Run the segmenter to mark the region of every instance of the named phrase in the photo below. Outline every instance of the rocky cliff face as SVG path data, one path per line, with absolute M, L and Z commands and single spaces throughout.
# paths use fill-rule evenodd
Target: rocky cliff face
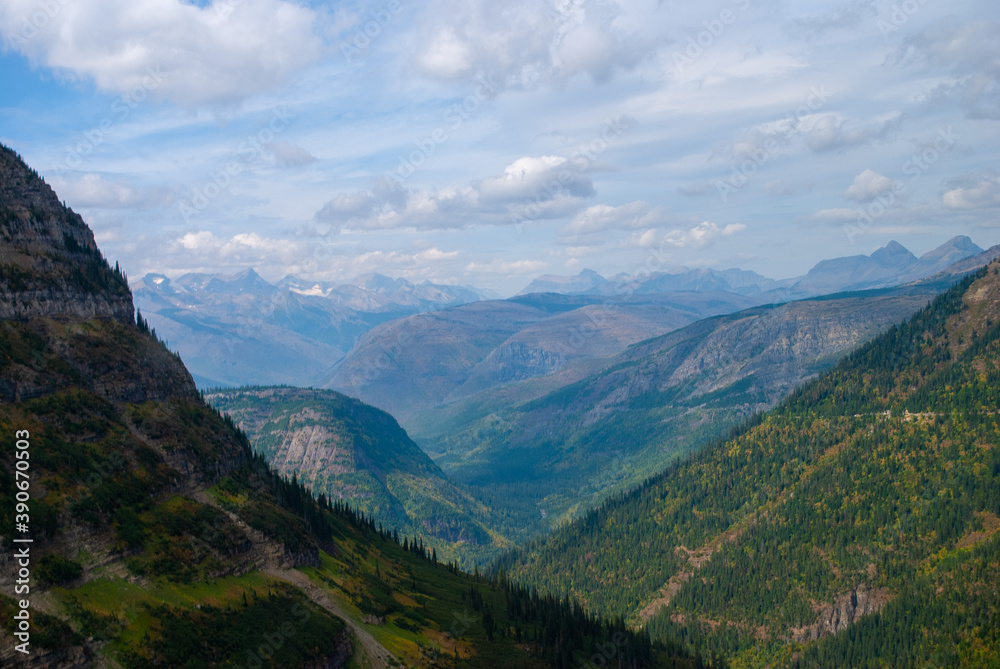
M 294 477 L 318 494 L 344 501 L 403 534 L 418 533 L 445 559 L 489 558 L 506 545 L 492 536 L 485 526 L 492 512 L 462 487 L 449 480 L 389 414 L 334 391 L 290 388 L 251 388 L 208 392 L 204 399 L 233 419 L 251 437 L 257 452 L 261 453 L 275 470 L 289 478 Z
M 792 628 L 791 633 L 792 639 L 798 643 L 805 643 L 841 632 L 857 620 L 880 610 L 891 597 L 885 589 L 872 589 L 862 584 L 848 592 L 843 594 L 834 602 L 818 606 L 818 615 L 815 624 L 802 628 Z
M 131 294 L 123 275 L 110 270 L 97 247 L 92 233 L 80 216 L 61 204 L 52 189 L 10 149 L 0 146 L 0 319 L 21 319 L 41 317 L 111 318 L 123 323 L 134 322 Z

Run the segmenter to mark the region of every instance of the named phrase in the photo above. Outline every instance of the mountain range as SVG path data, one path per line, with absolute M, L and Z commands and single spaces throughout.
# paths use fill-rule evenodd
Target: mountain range
M 758 412 L 766 411 L 806 380 L 835 364 L 843 354 L 923 308 L 937 291 L 888 291 L 770 305 L 705 319 L 665 335 L 640 342 L 602 361 L 601 368 L 558 388 L 544 382 L 506 385 L 500 392 L 485 392 L 435 411 L 436 422 L 417 423 L 429 431 L 417 433 L 421 443 L 451 477 L 476 489 L 487 490 L 506 507 L 520 509 L 523 528 L 508 528 L 507 535 L 522 539 L 533 530 L 542 532 L 586 512 L 611 495 L 626 491 Z
M 486 299 L 490 294 L 466 287 L 424 283 L 418 285 L 376 274 L 365 275 L 346 285 L 308 282 L 289 275 L 273 286 L 251 269 L 232 275 L 210 274 L 186 274 L 174 280 L 160 274 L 148 274 L 132 285 L 136 305 L 159 335 L 177 350 L 193 372 L 200 387 L 236 386 L 249 383 L 310 385 L 330 376 L 327 370 L 345 355 L 361 334 L 380 323 L 411 314 Z
M 620 275 L 607 279 L 593 270 L 585 269 L 575 276 L 544 275 L 534 280 L 518 294 L 549 292 L 571 295 L 617 295 L 625 292 L 641 294 L 696 290 L 724 291 L 744 295 L 761 295 L 762 299 L 780 301 L 840 292 L 894 286 L 918 280 L 942 271 L 954 263 L 984 251 L 967 236 L 957 236 L 918 258 L 897 242 L 893 241 L 869 255 L 858 255 L 820 261 L 804 276 L 779 280 L 772 279 L 751 271 L 736 269 L 717 270 L 709 268 L 692 269 L 681 267 L 640 277 Z
M 712 290 L 590 295 L 532 293 L 505 300 L 485 300 L 389 321 L 359 335 L 362 345 L 326 373 L 345 378 L 400 405 L 401 422 L 373 405 L 331 390 L 272 387 L 215 390 L 205 394 L 135 306 L 124 272 L 107 264 L 88 228 L 15 153 L 0 145 L 0 426 L 15 444 L 0 454 L 0 663 L 42 669 L 271 666 L 308 669 L 348 667 L 694 667 L 999 666 L 1000 639 L 1000 246 L 978 253 L 959 237 L 925 262 L 891 244 L 848 271 L 837 261 L 814 276 L 852 277 L 851 291 L 786 301 Z M 228 306 L 294 292 L 247 272 L 234 276 L 146 277 L 178 306 L 214 294 Z M 285 320 L 286 313 L 267 322 L 288 331 L 322 323 L 322 313 Z M 478 561 L 497 556 L 485 572 L 465 573 L 452 555 Z M 17 568 L 31 571 L 27 581 L 14 599 Z M 363 290 L 394 290 L 395 282 L 378 279 Z M 882 286 L 893 266 L 904 285 Z
M 495 529 L 517 542 L 586 512 L 609 495 L 629 488 L 758 411 L 769 409 L 797 386 L 832 365 L 858 345 L 912 315 L 964 273 L 997 257 L 1000 247 L 966 257 L 978 248 L 959 236 L 929 255 L 919 274 L 960 257 L 943 270 L 896 288 L 880 288 L 753 306 L 762 297 L 707 291 L 637 294 L 620 297 L 534 293 L 496 302 L 481 302 L 390 322 L 368 332 L 340 364 L 328 385 L 391 412 L 420 446 L 456 481 L 470 486 L 478 497 L 510 511 L 504 525 Z M 893 244 L 861 262 L 906 267 L 905 279 L 915 271 Z M 872 284 L 871 275 L 858 276 L 852 286 Z M 660 315 L 637 322 L 636 313 Z
M 752 300 L 731 293 L 691 292 L 606 299 L 593 296 L 531 295 L 496 301 L 485 301 L 399 319 L 376 327 L 364 335 L 322 386 L 342 391 L 391 412 L 408 427 L 439 405 L 523 380 L 559 374 L 568 363 L 606 357 L 656 333 L 671 331 L 712 315 L 728 313 L 753 305 Z
M 955 279 L 946 273 L 904 287 L 854 292 L 733 311 L 733 293 L 692 292 L 630 298 L 624 309 L 593 297 L 534 294 L 499 302 L 481 302 L 395 321 L 366 335 L 354 353 L 365 354 L 365 338 L 388 331 L 389 338 L 375 340 L 373 354 L 385 356 L 370 368 L 340 366 L 336 379 L 349 379 L 344 389 L 399 415 L 434 464 L 399 430 L 410 456 L 388 469 L 364 451 L 386 440 L 376 431 L 362 431 L 367 449 L 349 446 L 351 439 L 333 438 L 343 425 L 326 404 L 342 406 L 347 399 L 331 391 L 280 389 L 212 390 L 207 399 L 237 420 L 275 467 L 328 494 L 347 500 L 383 521 L 408 530 L 419 528 L 443 554 L 483 564 L 506 546 L 541 534 L 592 509 L 610 496 L 629 489 L 758 412 L 768 410 L 806 380 L 828 368 L 856 346 L 920 310 Z M 622 313 L 656 315 L 667 334 L 633 343 L 642 334 Z M 590 331 L 570 348 L 569 341 L 586 326 Z M 995 248 L 978 256 L 981 263 L 997 255 Z M 701 310 L 723 314 L 699 318 Z M 329 462 L 331 450 L 342 460 Z M 405 509 L 399 498 L 412 500 Z
M 530 298 L 535 293 L 557 294 L 582 299 L 543 307 L 558 320 L 551 325 L 554 338 L 579 329 L 588 333 L 592 326 L 587 311 L 564 317 L 574 307 L 593 311 L 596 304 L 613 305 L 614 315 L 630 331 L 601 347 L 583 346 L 579 355 L 607 355 L 622 349 L 620 345 L 663 334 L 678 324 L 648 312 L 652 303 L 680 299 L 675 293 L 712 293 L 731 305 L 697 310 L 698 317 L 751 306 L 840 292 L 898 285 L 933 275 L 956 261 L 982 252 L 969 238 L 960 235 L 918 259 L 895 241 L 871 254 L 822 261 L 801 278 L 774 280 L 751 271 L 679 268 L 642 277 L 619 275 L 607 279 L 588 269 L 573 277 L 541 276 L 511 300 L 503 300 L 483 289 L 426 282 L 419 284 L 371 273 L 343 285 L 288 276 L 271 285 L 250 268 L 234 275 L 187 274 L 172 280 L 161 274 L 148 274 L 132 284 L 137 306 L 159 335 L 179 352 L 200 387 L 282 384 L 300 386 L 325 386 L 352 392 L 344 376 L 357 376 L 359 365 L 369 377 L 372 373 L 371 342 L 383 336 L 385 332 L 364 336 L 382 326 L 397 333 L 400 325 L 387 325 L 394 320 L 483 301 L 484 322 L 499 323 L 527 299 L 554 301 L 554 297 Z M 506 356 L 534 358 L 535 373 L 560 366 L 563 356 L 551 342 L 541 347 L 514 340 Z M 513 337 L 520 331 L 515 326 L 509 333 Z

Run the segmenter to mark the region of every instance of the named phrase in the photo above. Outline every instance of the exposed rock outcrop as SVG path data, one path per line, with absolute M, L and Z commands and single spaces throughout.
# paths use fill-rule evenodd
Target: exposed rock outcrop
M 865 616 L 879 611 L 890 599 L 889 593 L 882 589 L 871 589 L 862 583 L 849 592 L 843 594 L 833 603 L 823 605 L 819 610 L 816 622 L 806 627 L 791 629 L 792 640 L 801 643 L 811 641 L 835 634 L 845 629 L 851 624 Z

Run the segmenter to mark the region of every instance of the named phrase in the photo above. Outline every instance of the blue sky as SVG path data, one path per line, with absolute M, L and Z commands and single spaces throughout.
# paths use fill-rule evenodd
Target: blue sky
M 994 0 L 850 0 L 839 2 L 549 0 L 505 3 L 453 0 L 311 3 L 276 0 L 6 0 L 0 8 L 0 141 L 19 151 L 90 224 L 105 254 L 137 278 L 148 272 L 235 271 L 252 266 L 271 281 L 288 274 L 337 282 L 371 271 L 412 279 L 471 284 L 511 294 L 542 273 L 575 274 L 587 266 L 607 275 L 687 266 L 742 267 L 776 278 L 795 277 L 823 258 L 869 252 L 895 238 L 919 255 L 960 233 L 985 247 L 1000 242 L 1000 8 Z

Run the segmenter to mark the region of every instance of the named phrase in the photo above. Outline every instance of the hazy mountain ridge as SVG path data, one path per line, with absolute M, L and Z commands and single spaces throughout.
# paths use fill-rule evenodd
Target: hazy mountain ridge
M 567 361 L 607 356 L 624 349 L 627 345 L 693 322 L 706 316 L 731 312 L 754 304 L 749 298 L 727 293 L 692 292 L 607 299 L 594 296 L 529 295 L 508 300 L 479 302 L 393 321 L 370 330 L 338 365 L 334 374 L 323 386 L 339 390 L 388 411 L 408 426 L 415 417 L 451 400 L 516 381 L 557 373 Z
M 913 314 L 950 283 L 948 272 L 939 273 L 899 288 L 847 293 L 751 309 L 743 314 L 739 309 L 776 296 L 775 291 L 749 296 L 707 291 L 631 294 L 624 298 L 533 293 L 498 302 L 483 302 L 392 322 L 369 331 L 340 364 L 328 385 L 392 412 L 449 475 L 489 495 L 497 505 L 516 507 L 515 520 L 500 530 L 511 538 L 542 531 L 584 511 L 612 492 L 637 484 L 674 458 L 710 440 L 755 411 L 768 408 L 801 383 L 877 333 Z M 878 276 L 911 276 L 918 261 L 897 243 L 862 258 L 862 265 L 893 269 Z M 921 273 L 976 249 L 967 238 L 957 237 L 927 255 Z M 841 282 L 850 286 L 881 282 L 860 270 L 851 275 L 854 259 L 833 262 Z M 716 318 L 696 323 L 703 316 L 735 313 L 734 319 Z M 730 276 L 752 283 L 755 276 L 737 272 Z M 678 332 L 679 344 L 662 332 Z M 604 379 L 602 370 L 623 370 Z
M 707 290 L 724 291 L 744 295 L 764 295 L 764 301 L 796 299 L 852 290 L 862 290 L 898 285 L 921 279 L 941 271 L 956 262 L 983 252 L 968 236 L 957 236 L 918 258 L 897 242 L 893 241 L 869 255 L 859 255 L 823 260 L 818 263 L 804 276 L 777 280 L 747 270 L 679 267 L 642 278 L 622 275 L 607 279 L 590 269 L 585 269 L 576 276 L 545 275 L 531 282 L 519 295 L 541 292 L 576 294 L 620 295 L 626 293 L 642 294 L 692 290 Z
M 372 359 L 355 364 L 344 357 L 369 357 L 373 348 L 361 340 L 362 335 L 392 320 L 482 301 L 497 303 L 495 294 L 468 286 L 410 282 L 372 273 L 342 285 L 287 276 L 273 286 L 250 269 L 233 275 L 191 273 L 172 280 L 161 274 L 150 274 L 133 283 L 136 304 L 159 334 L 178 350 L 201 387 L 236 386 L 248 384 L 324 385 L 354 393 L 338 370 L 342 361 L 356 379 L 359 366 L 371 377 L 374 363 Z M 911 281 L 939 271 L 949 263 L 979 250 L 967 237 L 956 237 L 918 259 L 894 242 L 870 255 L 822 261 L 804 277 L 776 281 L 751 271 L 678 268 L 638 279 L 621 274 L 607 279 L 589 269 L 572 278 L 548 275 L 537 279 L 512 301 L 524 304 L 534 291 L 580 298 L 577 308 L 605 304 L 641 332 L 624 338 L 629 343 L 666 332 L 678 324 L 660 324 L 628 304 L 680 293 L 724 292 L 750 301 L 734 302 L 735 310 L 757 304 L 790 300 L 846 290 L 866 289 Z M 524 369 L 504 374 L 515 380 L 557 372 L 568 358 L 613 354 L 615 347 L 566 346 L 567 341 L 580 339 L 573 331 L 592 332 L 587 312 L 580 312 L 567 331 L 554 322 L 550 341 L 512 342 L 509 349 L 496 355 Z M 392 328 L 391 341 L 375 348 L 397 347 L 398 328 Z M 369 396 L 380 407 L 400 411 L 400 403 L 383 404 Z M 568 301 L 560 309 L 570 311 L 574 303 Z M 700 317 L 720 312 L 701 310 Z M 492 374 L 485 367 L 474 375 Z
M 262 279 L 252 268 L 233 275 L 186 274 L 173 281 L 161 274 L 149 274 L 133 284 L 136 304 L 153 327 L 179 352 L 186 363 L 193 369 L 201 387 L 252 384 L 282 384 L 309 385 L 329 377 L 329 369 L 353 347 L 360 335 L 379 323 L 416 312 L 482 299 L 482 294 L 471 288 L 426 283 L 418 285 L 377 275 L 358 278 L 358 285 L 318 284 L 287 276 L 275 286 Z

